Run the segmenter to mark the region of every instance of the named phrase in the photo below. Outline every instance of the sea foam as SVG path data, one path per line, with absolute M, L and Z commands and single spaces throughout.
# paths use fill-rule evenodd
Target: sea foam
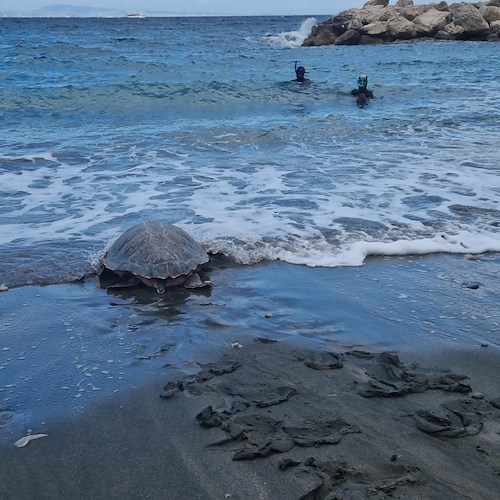
M 499 250 L 500 190 L 498 149 L 500 101 L 490 98 L 500 92 L 500 83 L 491 68 L 500 68 L 500 55 L 494 44 L 432 43 L 353 47 L 337 46 L 306 48 L 299 46 L 317 21 L 313 18 L 151 19 L 134 25 L 134 36 L 130 36 L 130 20 L 57 20 L 58 30 L 51 29 L 53 20 L 4 21 L 5 72 L 9 79 L 0 108 L 3 126 L 0 141 L 0 276 L 7 285 L 70 280 L 96 268 L 108 245 L 130 226 L 154 218 L 178 225 L 200 240 L 208 251 L 223 253 L 236 262 L 251 264 L 265 260 L 280 260 L 310 266 L 360 266 L 369 255 L 401 255 L 443 252 L 476 253 Z M 360 71 L 367 74 L 376 98 L 360 110 L 350 93 Z M 307 69 L 311 85 L 294 83 L 293 63 L 297 58 Z M 488 85 L 477 85 L 478 78 L 486 74 Z
M 318 23 L 317 18 L 311 17 L 303 21 L 299 29 L 297 30 L 282 32 L 275 35 L 269 35 L 264 38 L 266 42 L 278 47 L 287 48 L 296 48 L 300 47 L 305 39 L 310 35 L 312 30 Z

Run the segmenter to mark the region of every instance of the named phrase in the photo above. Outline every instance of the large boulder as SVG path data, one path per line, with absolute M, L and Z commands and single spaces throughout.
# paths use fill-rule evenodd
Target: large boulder
M 388 28 L 388 21 L 380 21 L 378 22 L 371 23 L 361 27 L 358 31 L 363 35 L 374 36 L 386 35 Z
M 395 40 L 408 40 L 417 37 L 417 29 L 414 22 L 410 21 L 403 17 L 399 17 L 393 19 L 388 22 L 387 31 L 391 38 Z
M 330 45 L 334 43 L 337 37 L 332 30 L 323 29 L 319 31 L 315 36 L 311 36 L 305 39 L 302 46 L 315 46 Z
M 397 7 L 406 7 L 413 6 L 414 4 L 413 0 L 397 0 L 396 4 L 394 5 Z
M 416 17 L 413 22 L 419 35 L 424 36 L 432 36 L 447 25 L 451 21 L 452 15 L 446 11 L 439 11 L 435 9 L 431 9 Z
M 351 29 L 341 35 L 337 37 L 335 41 L 335 45 L 355 45 L 359 44 L 361 38 L 361 34 L 357 30 Z
M 306 38 L 303 42 L 303 46 L 314 46 L 329 45 L 334 43 L 337 36 L 334 30 L 331 20 L 314 27 L 311 32 L 310 36 Z
M 493 21 L 490 25 L 490 31 L 495 34 L 500 35 L 500 20 L 496 20 L 498 21 Z
M 435 39 L 446 40 L 456 40 L 460 36 L 461 36 L 464 31 L 462 27 L 456 25 L 452 22 L 447 25 L 441 30 L 437 32 L 434 36 Z
M 443 0 L 434 6 L 435 9 L 441 11 L 447 11 L 448 9 L 448 4 L 447 2 Z
M 490 24 L 494 21 L 499 20 L 500 20 L 500 7 L 492 6 L 487 6 L 480 8 L 479 11 L 485 21 Z
M 464 29 L 462 36 L 471 37 L 481 36 L 487 33 L 489 29 L 489 24 L 483 18 L 480 13 L 478 8 L 471 4 L 464 4 L 453 12 L 453 22 Z

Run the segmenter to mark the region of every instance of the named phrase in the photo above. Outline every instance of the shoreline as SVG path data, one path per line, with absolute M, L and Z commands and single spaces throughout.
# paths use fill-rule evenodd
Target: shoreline
M 497 272 L 500 255 L 488 254 L 475 261 L 449 255 L 422 257 L 372 259 L 362 268 L 319 269 L 274 262 L 257 266 L 210 269 L 215 285 L 210 294 L 173 293 L 160 297 L 137 291 L 111 295 L 95 287 L 95 282 L 14 289 L 0 295 L 0 305 L 10 312 L 0 326 L 0 338 L 7 351 L 0 351 L 0 365 L 3 383 L 0 392 L 0 497 L 5 498 L 205 498 L 264 499 L 325 498 L 332 493 L 340 498 L 495 498 L 500 486 L 500 365 L 500 343 Z M 19 448 L 13 444 L 28 433 L 48 435 Z
M 332 493 L 341 498 L 450 498 L 495 499 L 500 485 L 500 382 L 499 350 L 457 351 L 444 358 L 436 352 L 426 359 L 422 354 L 401 353 L 384 356 L 365 352 L 343 353 L 342 366 L 337 366 L 338 359 L 322 349 L 307 349 L 292 342 L 255 342 L 240 349 L 233 349 L 214 362 L 206 364 L 199 376 L 184 378 L 184 390 L 170 391 L 175 384 L 155 381 L 94 405 L 91 410 L 73 418 L 47 423 L 43 430 L 48 435 L 18 449 L 2 435 L 0 450 L 1 479 L 0 490 L 2 498 L 159 498 L 306 499 L 325 498 Z M 403 387 L 417 376 L 420 385 L 399 396 L 379 396 L 376 391 Z M 405 382 L 401 377 L 405 372 L 411 375 Z M 392 386 L 378 382 L 389 378 Z M 489 370 L 486 384 L 484 370 Z

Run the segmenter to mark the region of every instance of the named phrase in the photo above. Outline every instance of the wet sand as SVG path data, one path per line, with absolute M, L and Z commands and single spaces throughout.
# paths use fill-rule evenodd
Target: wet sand
M 156 302 L 137 292 L 126 296 L 110 296 L 90 283 L 16 289 L 1 294 L 3 350 L 0 399 L 0 497 L 9 499 L 42 498 L 274 499 L 445 498 L 497 499 L 500 488 L 500 326 L 498 270 L 499 255 L 489 255 L 477 260 L 448 256 L 407 259 L 375 259 L 358 269 L 312 269 L 277 263 L 247 268 L 211 269 L 215 288 L 209 296 L 169 295 Z M 61 336 L 48 350 L 62 367 L 65 357 L 75 356 L 72 345 L 55 349 L 68 334 L 78 340 L 78 363 L 69 363 L 65 369 L 45 374 L 41 358 L 35 376 L 23 384 L 14 378 L 31 367 L 11 341 L 21 333 L 27 346 L 51 335 Z M 89 392 L 81 382 L 75 397 L 71 380 L 91 365 L 98 368 L 88 378 L 102 390 Z M 102 368 L 113 348 L 121 349 L 120 369 L 114 378 Z M 19 448 L 13 444 L 27 433 L 48 435 Z M 99 344 L 83 335 L 86 329 L 103 338 Z M 60 332 L 54 325 L 58 320 L 70 326 Z M 55 390 L 64 378 L 69 389 Z M 43 346 L 33 350 L 43 359 Z M 61 316 L 50 311 L 54 303 Z

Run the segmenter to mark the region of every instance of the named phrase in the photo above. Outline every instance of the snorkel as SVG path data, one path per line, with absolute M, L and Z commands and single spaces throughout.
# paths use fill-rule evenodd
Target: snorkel
M 306 72 L 304 67 L 302 66 L 298 66 L 298 61 L 295 61 L 295 69 L 296 77 L 298 81 L 304 81 L 304 77 Z

